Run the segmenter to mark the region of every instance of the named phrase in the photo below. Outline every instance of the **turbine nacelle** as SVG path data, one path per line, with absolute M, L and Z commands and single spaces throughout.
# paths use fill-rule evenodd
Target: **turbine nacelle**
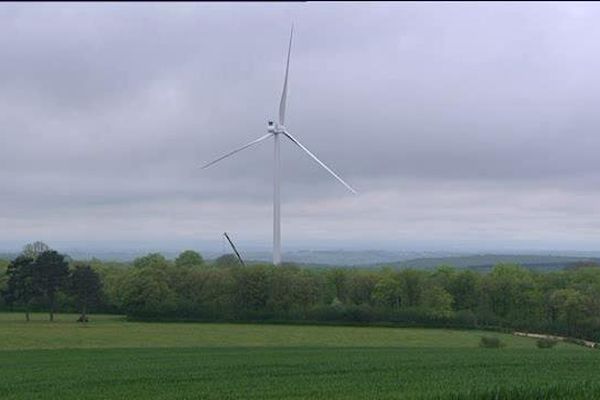
M 285 126 L 282 125 L 274 122 L 272 121 L 268 121 L 268 132 L 272 134 L 283 134 L 285 131 Z

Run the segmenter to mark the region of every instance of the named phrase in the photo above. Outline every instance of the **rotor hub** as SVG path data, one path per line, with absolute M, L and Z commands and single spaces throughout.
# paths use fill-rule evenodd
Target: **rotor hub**
M 268 132 L 270 133 L 277 134 L 284 133 L 285 131 L 285 126 L 272 121 L 268 121 Z

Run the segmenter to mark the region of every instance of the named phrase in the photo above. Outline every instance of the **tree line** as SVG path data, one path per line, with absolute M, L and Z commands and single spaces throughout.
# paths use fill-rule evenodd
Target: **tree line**
M 171 262 L 158 253 L 149 254 L 130 263 L 104 262 L 95 259 L 85 263 L 74 261 L 50 249 L 31 253 L 25 252 L 6 265 L 6 274 L 0 285 L 4 300 L 0 308 L 25 311 L 42 310 L 79 311 L 85 320 L 88 311 L 108 313 L 123 313 L 132 319 L 216 321 L 261 321 L 284 322 L 392 324 L 399 325 L 474 328 L 497 328 L 549 333 L 600 341 L 600 269 L 598 265 L 584 264 L 556 272 L 535 272 L 513 264 L 498 264 L 488 273 L 442 266 L 434 270 L 403 269 L 311 268 L 286 265 L 275 267 L 264 263 L 242 267 L 234 256 L 229 255 L 207 263 L 198 252 L 185 251 Z
M 36 242 L 25 246 L 21 254 L 6 266 L 6 275 L 3 283 L 2 296 L 5 304 L 11 308 L 16 306 L 24 310 L 26 320 L 30 321 L 30 311 L 32 307 L 43 305 L 49 313 L 49 320 L 53 321 L 58 297 L 66 295 L 70 297 L 81 313 L 79 321 L 87 322 L 87 311 L 89 306 L 97 303 L 100 297 L 102 286 L 100 274 L 88 265 L 74 263 L 70 266 L 66 256 L 52 250 L 42 242 Z

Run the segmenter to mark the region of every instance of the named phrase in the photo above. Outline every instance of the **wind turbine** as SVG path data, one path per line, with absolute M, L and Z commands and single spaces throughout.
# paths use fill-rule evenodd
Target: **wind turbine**
M 290 57 L 293 35 L 293 24 L 290 35 L 285 75 L 279 110 L 279 118 L 277 124 L 269 120 L 267 132 L 268 133 L 251 142 L 224 155 L 202 166 L 202 170 L 245 149 L 271 138 L 272 137 L 274 141 L 274 180 L 273 203 L 273 265 L 280 265 L 281 261 L 281 236 L 280 191 L 280 137 L 284 137 L 290 140 L 349 190 L 356 195 L 355 190 L 325 164 L 321 161 L 289 132 L 285 126 L 285 118 Z

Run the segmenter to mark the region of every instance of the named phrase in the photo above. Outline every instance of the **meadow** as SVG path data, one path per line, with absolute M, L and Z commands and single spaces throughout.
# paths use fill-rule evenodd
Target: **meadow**
M 415 399 L 591 399 L 600 397 L 600 383 L 597 378 L 600 365 L 600 352 L 565 343 L 548 350 L 537 349 L 533 339 L 497 334 L 507 345 L 502 349 L 483 349 L 478 347 L 481 336 L 490 332 L 404 328 L 178 323 L 152 323 L 130 322 L 115 316 L 94 316 L 89 324 L 77 324 L 75 315 L 59 315 L 54 323 L 46 322 L 47 315 L 34 313 L 32 322 L 24 323 L 22 314 L 0 314 L 0 399 L 224 399 L 307 398 L 316 399 L 380 398 Z

